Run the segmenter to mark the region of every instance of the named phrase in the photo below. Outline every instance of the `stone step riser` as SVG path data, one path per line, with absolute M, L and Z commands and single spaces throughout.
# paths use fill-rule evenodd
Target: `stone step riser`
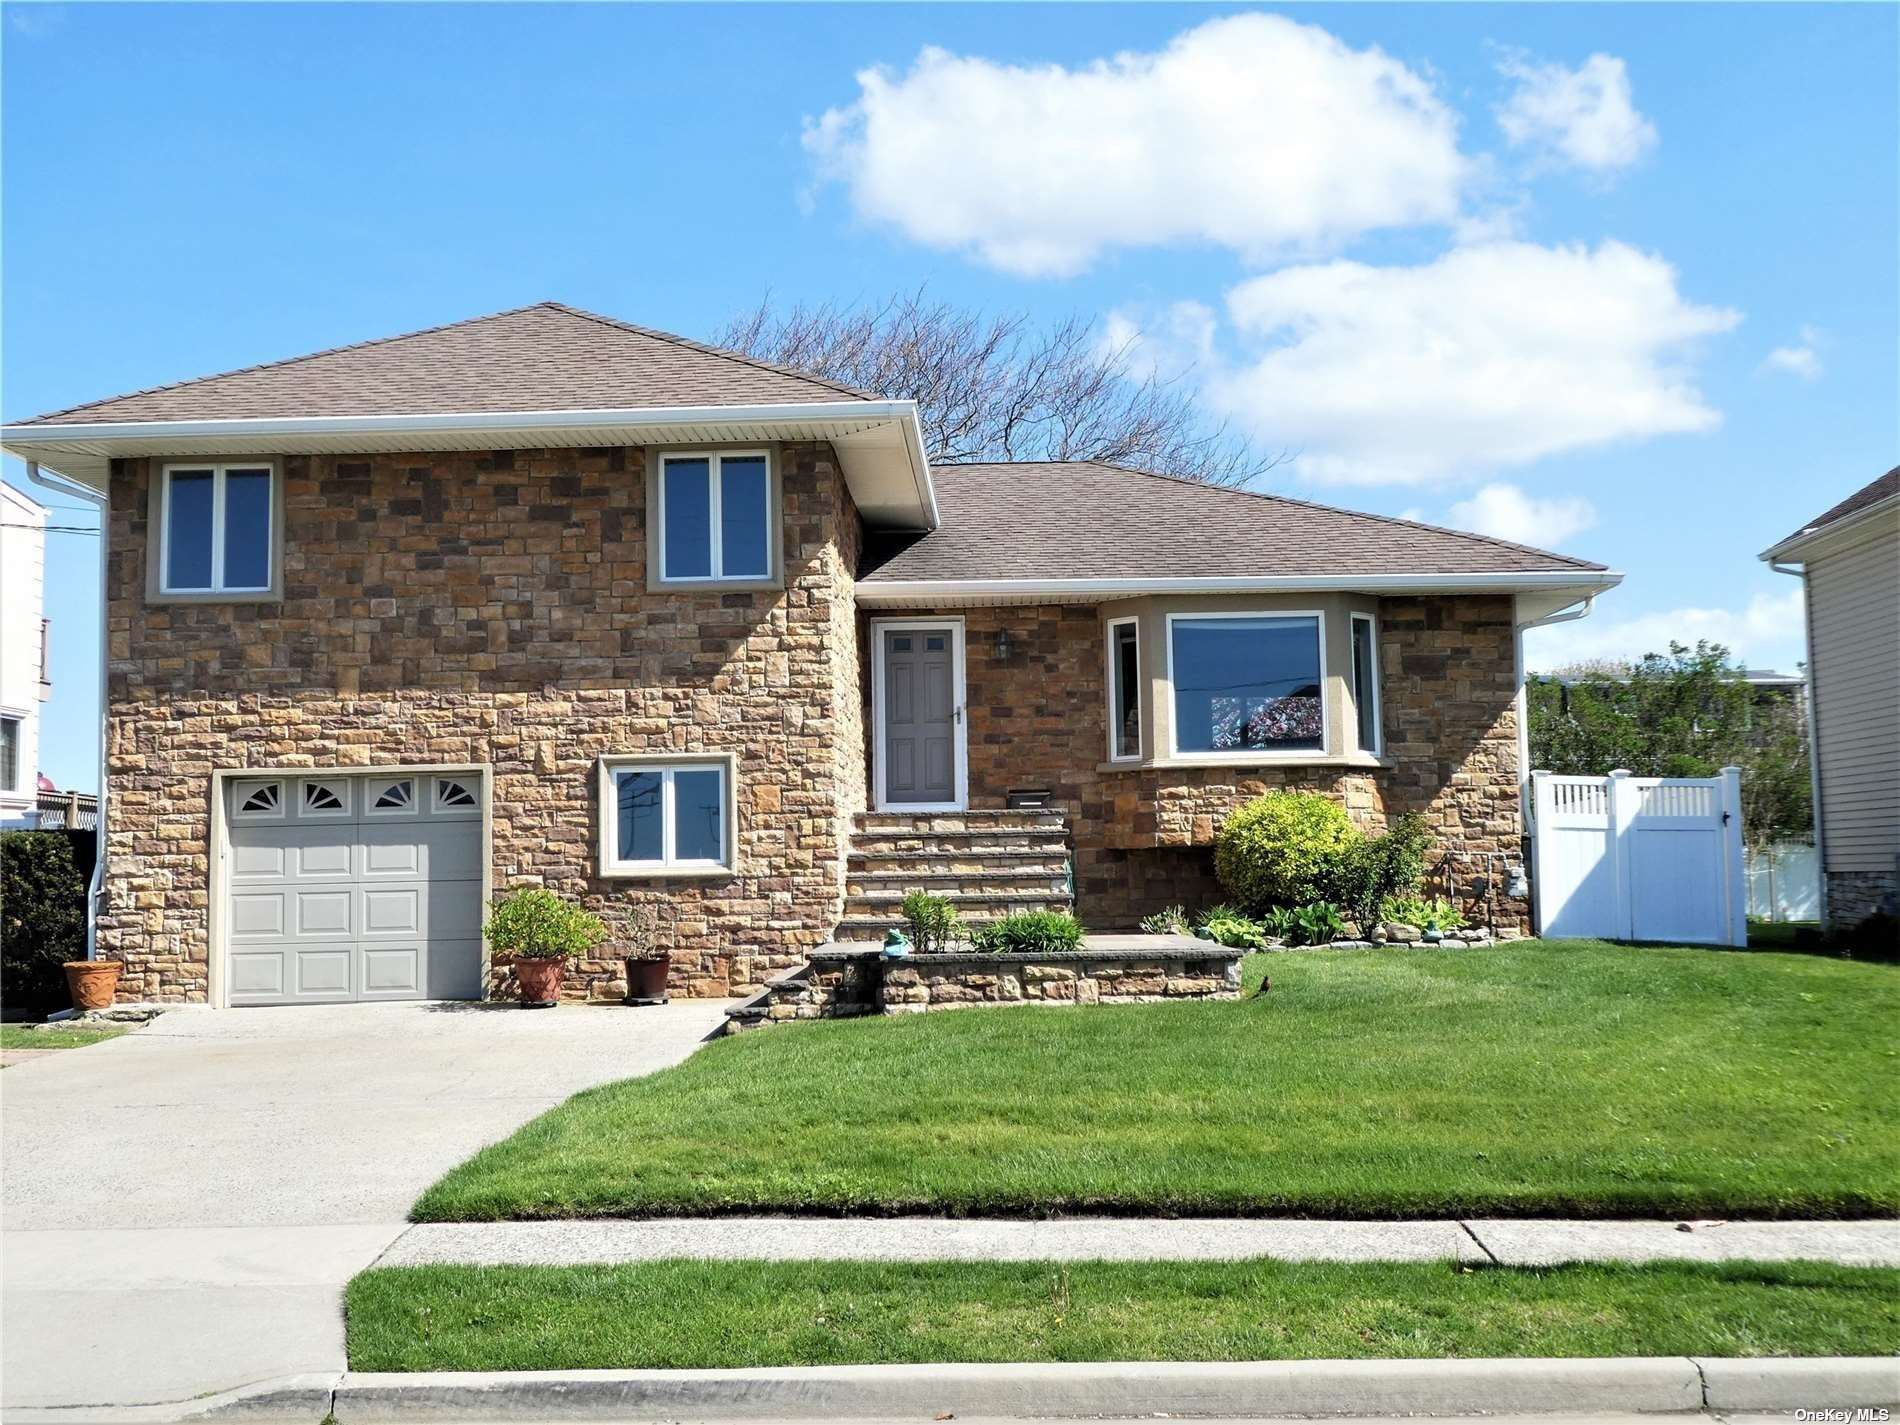
M 997 853 L 1008 855 L 1030 854 L 1067 857 L 1069 848 L 1066 840 L 1041 833 L 1008 833 L 997 835 L 979 835 L 959 836 L 939 834 L 892 836 L 867 836 L 861 833 L 852 839 L 851 849 L 854 854 L 870 856 L 927 856 L 931 855 L 982 856 Z
M 893 894 L 900 896 L 914 891 L 949 897 L 1024 894 L 1063 896 L 1068 894 L 1068 879 L 1060 873 L 1033 875 L 1001 875 L 985 874 L 854 876 L 847 878 L 847 897 L 855 903 L 868 897 Z
M 1068 873 L 1068 857 L 1059 855 L 1042 855 L 1014 857 L 932 855 L 927 857 L 864 855 L 854 854 L 848 860 L 848 873 L 851 877 L 877 879 L 909 877 L 919 879 L 949 876 L 1054 877 L 1065 877 Z
M 1067 818 L 1054 814 L 1024 813 L 942 813 L 909 815 L 883 814 L 860 814 L 854 818 L 854 829 L 860 836 L 881 834 L 1039 832 L 1066 835 L 1068 828 Z

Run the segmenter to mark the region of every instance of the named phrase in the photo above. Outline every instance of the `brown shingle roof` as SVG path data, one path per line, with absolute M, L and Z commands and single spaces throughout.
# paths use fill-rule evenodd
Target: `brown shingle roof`
M 775 404 L 873 397 L 868 393 L 673 336 L 551 302 L 124 395 L 42 415 L 22 425 L 53 425 L 85 422 L 201 420 Z
M 1475 534 L 1090 462 L 934 465 L 942 526 L 928 535 L 872 538 L 860 578 L 872 584 L 889 581 L 1394 574 L 1455 574 L 1491 572 L 1602 571 L 1604 566 Z
M 1900 493 L 1900 465 L 1872 481 L 1789 535 L 1780 543 L 1784 544 L 1796 538 L 1818 531 L 1828 525 L 1859 512 L 1885 499 Z

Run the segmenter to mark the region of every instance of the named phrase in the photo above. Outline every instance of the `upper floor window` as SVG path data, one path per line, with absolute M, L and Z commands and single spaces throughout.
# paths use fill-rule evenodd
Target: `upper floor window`
M 773 572 L 773 511 L 769 457 L 764 451 L 662 455 L 658 482 L 661 578 L 668 582 L 769 580 Z
M 1173 687 L 1173 741 L 1176 754 L 1228 756 L 1321 752 L 1325 744 L 1321 616 L 1303 613 L 1287 615 L 1168 615 L 1169 674 Z
M 274 473 L 270 466 L 254 463 L 169 465 L 163 470 L 159 519 L 160 569 L 158 592 L 168 594 L 267 592 L 272 588 Z
M 1379 754 L 1382 750 L 1376 630 L 1372 616 L 1354 614 L 1351 619 L 1352 639 L 1352 686 L 1357 725 L 1358 747 L 1365 752 Z

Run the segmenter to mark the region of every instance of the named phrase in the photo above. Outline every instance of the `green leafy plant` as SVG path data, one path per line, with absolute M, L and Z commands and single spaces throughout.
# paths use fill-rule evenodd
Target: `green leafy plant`
M 1414 893 L 1422 878 L 1431 837 L 1425 818 L 1415 812 L 1400 817 L 1384 834 L 1362 838 L 1348 847 L 1339 858 L 1330 883 L 1332 896 L 1351 917 L 1367 929 L 1378 916 L 1382 903 L 1389 898 Z
M 569 958 L 583 956 L 595 949 L 607 936 L 607 929 L 601 918 L 545 888 L 522 887 L 495 901 L 482 933 L 496 953 L 523 959 Z
M 1226 819 L 1215 838 L 1215 870 L 1223 889 L 1246 914 L 1257 916 L 1276 906 L 1309 904 L 1331 891 L 1342 857 L 1360 838 L 1342 805 L 1318 794 L 1275 791 L 1247 803 Z
M 1263 949 L 1266 945 L 1266 932 L 1260 923 L 1222 905 L 1204 915 L 1199 932 L 1201 937 L 1230 948 L 1253 950 Z
M 1297 934 L 1297 908 L 1282 906 L 1271 910 L 1262 920 L 1263 927 L 1269 935 L 1283 941 L 1293 941 Z
M 1300 907 L 1293 912 L 1294 943 L 1305 945 L 1324 945 L 1339 937 L 1345 929 L 1345 923 L 1337 907 L 1330 903 L 1321 901 Z
M 86 888 L 68 835 L 60 831 L 20 831 L 0 834 L 0 997 L 9 1008 L 43 1011 L 66 1005 L 67 988 L 62 967 L 65 961 L 83 958 L 85 950 Z
M 1073 915 L 1063 912 L 1029 911 L 1016 913 L 977 928 L 971 935 L 972 947 L 983 953 L 1040 954 L 1070 952 L 1078 948 L 1084 929 Z
M 913 948 L 919 953 L 942 952 L 963 935 L 962 923 L 954 906 L 947 898 L 914 890 L 904 896 L 901 906 L 901 913 L 908 927 Z
M 1379 917 L 1381 922 L 1396 922 L 1417 927 L 1422 930 L 1435 930 L 1443 932 L 1464 928 L 1469 923 L 1454 903 L 1444 898 L 1424 898 L 1414 895 L 1388 897 L 1381 905 Z
M 1190 925 L 1185 909 L 1182 905 L 1173 905 L 1140 920 L 1140 929 L 1147 934 L 1190 934 Z

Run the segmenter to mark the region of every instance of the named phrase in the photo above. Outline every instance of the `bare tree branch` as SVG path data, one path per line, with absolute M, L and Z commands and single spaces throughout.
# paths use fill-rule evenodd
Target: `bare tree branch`
M 878 394 L 916 401 L 931 460 L 945 462 L 995 460 L 1093 460 L 1138 467 L 1226 487 L 1248 484 L 1286 457 L 1266 453 L 1227 426 L 1204 417 L 1183 379 L 1135 374 L 1133 341 L 1113 347 L 1102 340 L 1095 322 L 1072 316 L 1039 330 L 1021 313 L 992 314 L 928 300 L 921 289 L 869 304 L 779 307 L 768 293 L 757 307 L 732 319 L 713 340 L 722 347 Z

